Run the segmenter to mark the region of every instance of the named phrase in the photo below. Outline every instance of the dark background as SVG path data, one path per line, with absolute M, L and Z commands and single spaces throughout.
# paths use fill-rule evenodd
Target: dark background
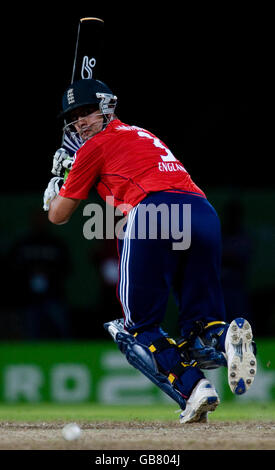
M 273 147 L 273 100 L 271 68 L 271 29 L 269 23 L 270 12 L 250 7 L 229 6 L 223 7 L 194 5 L 193 9 L 173 2 L 163 5 L 132 3 L 125 4 L 93 5 L 81 8 L 67 3 L 16 6 L 16 11 L 6 11 L 7 27 L 3 35 L 3 66 L 1 95 L 3 126 L 1 173 L 1 256 L 2 270 L 5 274 L 0 315 L 1 339 L 26 339 L 23 316 L 22 283 L 10 268 L 10 251 L 30 228 L 30 222 L 34 209 L 41 212 L 43 194 L 51 176 L 52 156 L 61 143 L 62 123 L 57 120 L 63 92 L 70 83 L 78 22 L 82 16 L 95 16 L 105 19 L 103 60 L 101 78 L 118 97 L 117 115 L 122 121 L 147 128 L 167 144 L 178 159 L 182 161 L 194 180 L 205 192 L 218 211 L 225 228 L 226 222 L 225 202 L 232 201 L 244 224 L 244 240 L 242 229 L 236 236 L 234 257 L 247 268 L 242 281 L 248 288 L 249 306 L 246 314 L 253 321 L 259 335 L 275 335 L 274 272 L 275 245 Z M 68 320 L 73 325 L 70 336 L 76 339 L 103 337 L 102 319 L 114 318 L 103 307 L 104 293 L 100 290 L 99 259 L 104 243 L 84 240 L 82 233 L 83 219 L 80 212 L 69 225 L 61 227 L 49 226 L 47 230 L 67 243 L 71 265 L 67 281 Z M 47 325 L 45 339 L 63 336 Z M 231 295 L 229 286 L 229 297 L 237 298 L 243 288 Z M 169 311 L 173 327 L 174 310 L 173 305 Z M 242 271 L 240 266 L 234 266 L 238 273 Z M 91 199 L 99 202 L 92 192 Z M 263 312 L 267 321 L 262 323 Z
M 197 183 L 203 186 L 213 186 L 226 184 L 253 187 L 273 186 L 273 174 L 268 170 L 271 158 L 268 144 L 271 132 L 270 51 L 270 33 L 267 23 L 269 13 L 251 9 L 242 11 L 238 8 L 196 7 L 192 10 L 184 6 L 180 9 L 173 3 L 147 11 L 146 4 L 111 4 L 102 8 L 97 5 L 81 8 L 59 4 L 59 9 L 50 4 L 42 4 L 37 10 L 18 7 L 12 21 L 13 25 L 5 34 L 5 41 L 8 45 L 6 74 L 1 99 L 8 98 L 8 135 L 9 153 L 8 164 L 15 164 L 11 153 L 25 157 L 20 166 L 20 171 L 14 172 L 12 189 L 8 178 L 2 181 L 1 189 L 7 191 L 41 190 L 41 185 L 47 182 L 51 156 L 60 143 L 61 130 L 55 119 L 61 108 L 62 94 L 70 82 L 78 21 L 81 16 L 99 16 L 105 20 L 104 47 L 104 65 L 101 79 L 107 82 L 119 99 L 117 111 L 122 120 L 145 127 L 154 132 L 169 145 L 179 159 L 183 160 Z

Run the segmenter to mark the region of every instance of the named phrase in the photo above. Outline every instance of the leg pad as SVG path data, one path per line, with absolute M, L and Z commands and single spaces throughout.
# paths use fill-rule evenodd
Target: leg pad
M 186 402 L 180 393 L 173 387 L 171 383 L 165 375 L 159 372 L 157 364 L 153 355 L 149 348 L 138 342 L 134 336 L 125 331 L 121 320 L 116 320 L 104 324 L 104 327 L 111 335 L 121 351 L 125 355 L 127 360 L 130 364 L 141 372 L 171 398 L 176 401 L 183 410 L 185 410 Z

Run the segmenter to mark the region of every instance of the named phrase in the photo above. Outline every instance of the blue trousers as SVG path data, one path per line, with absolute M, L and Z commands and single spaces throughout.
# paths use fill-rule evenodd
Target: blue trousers
M 207 200 L 199 196 L 177 192 L 162 191 L 150 194 L 142 202 L 132 209 L 128 217 L 127 225 L 124 229 L 124 238 L 118 240 L 118 248 L 120 259 L 120 274 L 118 286 L 118 294 L 123 310 L 125 321 L 125 328 L 132 334 L 138 332 L 137 340 L 148 346 L 161 337 L 167 335 L 160 327 L 165 315 L 169 296 L 172 289 L 178 306 L 179 314 L 178 318 L 181 335 L 187 337 L 197 321 L 207 323 L 214 321 L 225 321 L 225 310 L 220 278 L 221 258 L 221 235 L 219 219 L 215 210 Z M 183 396 L 188 398 L 195 385 L 205 375 L 196 367 L 186 367 L 183 376 L 178 378 L 176 385 Z M 170 370 L 182 360 L 176 347 L 156 354 L 156 360 L 161 370 L 168 375 Z M 178 234 L 183 234 L 188 241 L 182 245 L 184 249 L 173 249 L 175 242 L 179 243 Z M 154 207 L 163 208 L 154 212 Z M 188 207 L 189 212 L 183 210 Z
M 181 193 L 167 192 L 163 191 L 151 194 L 147 197 L 131 211 L 128 220 L 124 239 L 117 240 L 120 259 L 120 276 L 118 286 L 118 294 L 125 317 L 125 325 L 129 332 L 152 325 L 160 325 L 164 318 L 171 289 L 175 297 L 179 312 L 179 325 L 182 336 L 186 336 L 190 332 L 195 321 L 201 320 L 207 323 L 216 320 L 225 321 L 225 310 L 220 278 L 221 260 L 221 235 L 219 218 L 213 207 L 206 199 L 199 196 Z M 185 221 L 183 211 L 183 205 L 190 205 L 191 213 L 191 243 L 189 249 L 179 250 L 173 250 L 172 243 L 176 241 L 172 231 L 172 223 L 168 224 L 163 218 L 168 214 L 169 218 L 174 205 L 179 207 L 179 231 L 183 233 Z M 144 217 L 140 220 L 139 215 L 144 208 L 148 208 L 151 203 L 157 206 L 164 204 L 169 208 L 162 215 L 159 211 L 156 221 L 156 227 L 157 238 L 148 239 L 148 224 L 146 231 L 147 239 L 138 239 L 139 232 L 143 234 L 145 230 L 140 230 L 140 223 L 144 223 Z M 166 238 L 161 237 L 162 232 L 166 232 Z M 162 230 L 165 223 L 167 228 Z

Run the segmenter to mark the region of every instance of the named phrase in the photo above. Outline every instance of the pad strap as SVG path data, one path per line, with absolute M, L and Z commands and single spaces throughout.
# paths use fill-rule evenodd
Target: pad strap
M 172 385 L 173 385 L 175 381 L 179 379 L 179 377 L 183 375 L 187 370 L 188 368 L 197 366 L 197 362 L 193 362 L 192 364 L 184 362 L 178 362 L 170 371 L 169 376 L 168 374 L 168 379 Z
M 215 321 L 207 323 L 204 327 L 204 329 L 206 329 L 213 326 L 218 325 L 226 325 L 227 323 L 223 321 Z
M 177 345 L 176 341 L 173 338 L 163 336 L 153 341 L 148 347 L 151 352 L 155 354 L 158 353 L 162 352 L 164 350 L 171 348 L 175 348 Z M 138 333 L 136 333 L 132 336 L 137 337 Z
M 227 325 L 227 323 L 223 321 L 212 321 L 214 322 L 210 322 L 204 326 L 204 330 L 208 330 L 207 329 L 212 327 L 215 326 L 215 327 Z M 224 328 L 222 329 L 218 332 L 216 332 L 217 337 L 218 336 L 221 336 L 224 330 Z
M 196 337 L 201 335 L 205 332 L 204 331 L 211 327 L 216 326 L 216 327 L 226 325 L 227 323 L 223 321 L 213 321 L 206 324 L 202 324 L 204 323 L 200 321 L 197 321 L 189 334 L 186 338 L 181 338 L 177 343 L 177 347 L 183 351 L 191 345 Z M 224 332 L 223 331 L 222 329 L 221 332 L 217 334 L 220 335 Z

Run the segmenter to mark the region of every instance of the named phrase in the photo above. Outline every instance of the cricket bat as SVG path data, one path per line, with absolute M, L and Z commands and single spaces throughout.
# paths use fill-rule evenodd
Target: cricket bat
M 78 80 L 83 79 L 100 78 L 103 70 L 102 52 L 103 50 L 104 28 L 104 19 L 93 17 L 84 17 L 79 20 L 77 32 L 71 79 L 71 84 Z M 63 132 L 62 145 L 71 157 L 73 156 L 82 143 L 81 139 L 66 132 Z M 65 181 L 69 171 L 65 171 L 64 179 Z

